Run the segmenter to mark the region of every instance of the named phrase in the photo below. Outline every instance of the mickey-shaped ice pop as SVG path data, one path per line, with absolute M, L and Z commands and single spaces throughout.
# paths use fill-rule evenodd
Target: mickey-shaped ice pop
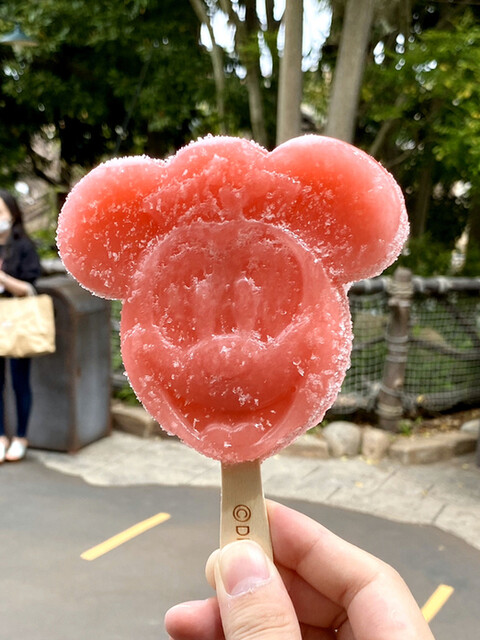
M 342 141 L 318 136 L 304 136 L 286 142 L 270 153 L 249 140 L 211 136 L 191 144 L 166 161 L 137 157 L 109 161 L 90 172 L 72 189 L 59 218 L 58 245 L 65 266 L 82 285 L 99 295 L 123 300 L 121 329 L 122 353 L 129 380 L 141 402 L 164 428 L 204 454 L 229 465 L 266 458 L 320 421 L 337 396 L 349 363 L 352 336 L 347 291 L 350 282 L 378 274 L 396 258 L 406 238 L 408 226 L 403 196 L 392 176 L 371 157 Z

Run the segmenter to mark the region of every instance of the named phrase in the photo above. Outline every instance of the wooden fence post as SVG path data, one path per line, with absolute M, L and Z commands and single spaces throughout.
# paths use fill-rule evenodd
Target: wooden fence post
M 402 392 L 404 386 L 408 346 L 410 313 L 413 294 L 412 274 L 410 270 L 399 266 L 395 272 L 389 288 L 390 297 L 389 302 L 390 314 L 386 337 L 387 347 L 387 354 L 377 404 L 377 413 L 380 427 L 390 431 L 396 431 L 398 422 L 403 416 Z

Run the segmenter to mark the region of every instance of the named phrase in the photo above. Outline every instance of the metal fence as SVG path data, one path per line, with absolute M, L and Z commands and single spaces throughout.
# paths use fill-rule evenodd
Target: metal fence
M 470 405 L 480 404 L 480 278 L 423 278 L 412 276 L 406 269 L 398 269 L 394 277 L 381 277 L 353 284 L 349 294 L 354 336 L 351 364 L 338 398 L 329 413 L 337 415 L 346 415 L 358 412 L 376 413 L 382 426 L 394 429 L 399 418 L 415 416 L 422 412 L 442 412 L 461 404 Z M 119 326 L 120 304 L 115 302 L 112 308 L 112 336 L 114 373 L 114 387 L 126 386 L 119 350 L 118 330 Z
M 391 278 L 383 277 L 356 283 L 349 292 L 354 335 L 351 365 L 332 412 L 338 414 L 346 414 L 361 410 L 376 413 L 386 422 L 425 412 L 441 412 L 462 404 L 474 405 L 480 402 L 480 278 L 422 278 L 414 276 L 402 268 Z

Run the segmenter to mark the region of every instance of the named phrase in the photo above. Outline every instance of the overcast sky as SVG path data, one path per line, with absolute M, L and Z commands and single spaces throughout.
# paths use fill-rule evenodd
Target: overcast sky
M 320 0 L 304 0 L 304 23 L 303 27 L 304 35 L 304 43 L 303 47 L 304 55 L 304 70 L 314 68 L 318 62 L 320 49 L 327 36 L 330 28 L 331 14 Z M 225 14 L 218 12 L 214 18 L 213 25 L 216 39 L 218 44 L 229 51 L 233 51 L 233 27 L 228 25 Z M 271 68 L 271 62 L 266 51 L 261 60 L 262 72 L 267 77 Z M 275 0 L 275 16 L 278 20 L 282 15 L 285 7 L 285 0 Z M 265 5 L 264 0 L 257 0 L 257 10 L 261 21 L 265 13 Z M 202 28 L 202 41 L 209 47 L 210 41 L 207 30 Z M 282 48 L 283 34 L 282 29 L 279 35 L 279 47 Z

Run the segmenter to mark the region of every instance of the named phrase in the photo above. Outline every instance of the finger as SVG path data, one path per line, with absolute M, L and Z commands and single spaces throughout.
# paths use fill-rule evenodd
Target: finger
M 215 589 L 215 580 L 214 571 L 215 565 L 217 561 L 218 555 L 220 553 L 220 549 L 215 549 L 210 555 L 206 563 L 205 574 L 207 581 L 212 588 Z
M 346 611 L 356 640 L 435 640 L 411 593 L 401 577 L 389 566 L 379 572 L 356 591 L 352 589 L 346 593 Z
M 258 544 L 246 540 L 229 544 L 219 551 L 215 567 L 215 578 L 218 602 L 226 640 L 301 640 L 301 634 L 295 611 L 279 573 Z
M 321 628 L 328 625 L 330 621 L 340 615 L 341 607 L 333 603 L 315 590 L 293 571 L 280 566 L 277 568 L 287 589 L 295 609 L 297 617 L 301 624 L 302 640 L 328 640 L 335 637 L 333 632 Z M 216 549 L 208 558 L 205 570 L 207 580 L 211 587 L 215 589 L 215 580 L 214 571 L 220 550 Z
M 305 625 L 326 628 L 330 626 L 332 621 L 340 619 L 343 609 L 341 606 L 333 602 L 321 593 L 320 593 L 294 571 L 278 565 L 277 567 L 291 599 L 299 621 Z
M 277 503 L 268 501 L 268 511 L 275 561 L 279 564 L 296 572 L 317 591 L 338 604 L 343 605 L 347 587 L 353 583 L 360 588 L 365 581 L 365 576 L 369 577 L 378 571 L 380 561 L 343 540 L 318 523 L 306 516 Z
M 334 620 L 338 618 L 343 610 L 341 606 L 337 605 L 320 593 L 302 578 L 294 571 L 279 565 L 277 568 L 280 574 L 291 599 L 296 612 L 297 617 L 302 624 L 318 627 L 326 627 Z M 215 589 L 215 584 L 214 569 L 220 550 L 216 549 L 210 556 L 207 561 L 205 571 L 207 580 L 211 587 Z
M 407 586 L 396 572 L 382 561 L 341 539 L 308 517 L 281 505 L 268 501 L 268 510 L 275 561 L 296 572 L 317 591 L 346 611 L 357 640 L 401 640 L 432 640 L 433 638 L 425 621 Z M 332 619 L 329 626 L 333 628 L 338 620 Z
M 165 627 L 170 637 L 174 640 L 224 640 L 224 636 L 217 601 L 215 597 L 210 599 L 183 603 L 175 606 L 166 612 L 165 617 Z
M 321 627 L 325 627 L 329 625 L 331 621 L 339 617 L 342 611 L 342 607 L 332 602 L 317 591 L 294 571 L 281 566 L 276 566 L 279 572 L 291 599 L 296 612 L 297 617 L 301 623 L 312 626 Z M 215 584 L 214 569 L 220 550 L 216 549 L 210 556 L 207 561 L 205 571 L 207 580 L 211 587 L 215 590 Z

